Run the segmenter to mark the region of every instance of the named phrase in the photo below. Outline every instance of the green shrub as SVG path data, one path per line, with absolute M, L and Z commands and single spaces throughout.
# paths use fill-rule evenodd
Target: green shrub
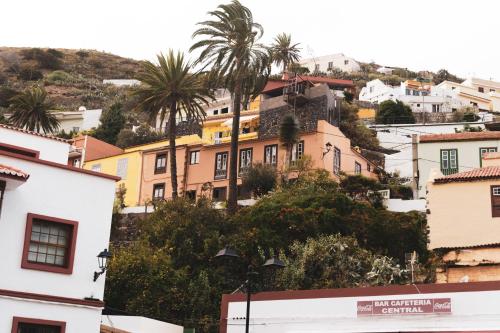
M 463 122 L 474 122 L 478 120 L 479 120 L 480 117 L 475 113 L 473 112 L 465 112 L 463 116 Z
M 78 57 L 79 57 L 83 59 L 84 58 L 85 58 L 89 56 L 89 52 L 84 50 L 80 50 L 75 53 Z
M 10 101 L 13 97 L 17 95 L 19 93 L 15 90 L 11 89 L 7 87 L 0 87 L 0 107 L 5 107 L 5 108 L 9 107 L 11 103 Z
M 43 73 L 39 70 L 32 67 L 22 67 L 19 72 L 18 75 L 19 78 L 25 81 L 36 81 L 42 79 L 43 79 Z
M 57 58 L 62 58 L 64 57 L 64 53 L 61 52 L 61 51 L 54 49 L 50 48 L 45 52 L 48 54 L 52 55 Z
M 64 71 L 60 70 L 56 70 L 47 75 L 47 81 L 51 83 L 60 82 L 64 82 L 64 83 L 73 81 L 74 79 L 72 75 Z

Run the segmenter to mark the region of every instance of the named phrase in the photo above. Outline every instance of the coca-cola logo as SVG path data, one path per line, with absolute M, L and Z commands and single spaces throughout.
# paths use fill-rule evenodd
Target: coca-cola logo
M 450 301 L 446 301 L 444 302 L 435 302 L 434 305 L 434 310 L 451 310 L 451 303 Z
M 358 305 L 357 309 L 359 313 L 360 312 L 372 312 L 373 307 L 372 304 L 368 304 L 364 305 Z

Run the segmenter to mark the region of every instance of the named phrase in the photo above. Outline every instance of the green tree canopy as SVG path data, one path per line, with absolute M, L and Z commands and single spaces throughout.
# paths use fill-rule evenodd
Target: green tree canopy
M 266 194 L 272 190 L 276 186 L 277 182 L 277 172 L 275 167 L 268 164 L 256 163 L 250 167 L 248 171 L 243 175 L 242 180 L 242 185 L 246 190 L 251 192 L 254 196 L 260 197 Z
M 100 140 L 104 141 L 111 144 L 116 144 L 118 133 L 124 128 L 126 120 L 122 110 L 122 103 L 116 102 L 106 111 L 102 114 L 100 120 L 101 124 L 99 126 L 95 131 L 95 137 Z
M 381 103 L 379 107 L 379 110 L 376 116 L 376 122 L 384 124 L 397 124 L 414 123 L 415 120 L 410 107 L 399 100 L 395 102 L 391 100 L 388 100 Z
M 282 66 L 282 73 L 286 73 L 288 69 L 290 64 L 296 63 L 300 58 L 300 52 L 299 43 L 292 44 L 291 35 L 285 33 L 281 33 L 276 36 L 272 45 L 271 46 L 272 58 L 274 63 L 278 66 Z

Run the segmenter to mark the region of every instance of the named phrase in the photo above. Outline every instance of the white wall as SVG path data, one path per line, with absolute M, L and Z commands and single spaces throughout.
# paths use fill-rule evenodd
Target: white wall
M 482 140 L 480 141 L 459 141 L 443 142 L 421 143 L 418 144 L 418 153 L 419 159 L 418 164 L 420 180 L 419 181 L 419 197 L 426 197 L 426 188 L 432 169 L 440 171 L 440 149 L 457 149 L 458 157 L 458 171 L 461 172 L 470 170 L 480 167 L 480 153 L 478 149 L 488 147 L 496 147 L 498 152 L 500 149 L 500 140 Z
M 99 333 L 101 308 L 97 308 L 82 306 L 67 305 L 60 303 L 44 302 L 33 300 L 25 300 L 0 296 L 0 332 L 5 333 L 11 332 L 12 326 L 12 321 L 13 317 L 19 317 L 59 321 L 66 322 L 66 333 Z
M 176 325 L 152 319 L 144 317 L 136 316 L 125 316 L 107 315 L 103 315 L 101 321 L 104 325 L 114 328 L 127 331 L 133 333 L 183 333 L 183 327 Z
M 102 109 L 94 109 L 92 110 L 85 110 L 83 114 L 83 119 L 82 126 L 80 130 L 88 130 L 92 128 L 97 128 L 100 124 L 100 118 L 102 113 Z
M 62 164 L 67 164 L 68 155 L 70 148 L 70 144 L 52 139 L 34 135 L 15 130 L 0 127 L 0 143 L 4 143 L 17 146 L 39 151 L 40 153 L 40 159 L 46 160 Z
M 347 72 L 355 72 L 360 70 L 360 65 L 355 59 L 348 57 L 343 54 L 337 54 L 322 56 L 317 57 L 308 59 L 304 59 L 300 61 L 301 65 L 308 68 L 311 73 L 315 72 L 315 64 L 319 64 L 319 71 L 321 72 L 328 73 L 328 63 L 333 61 L 333 67 L 341 70 Z M 347 60 L 347 64 L 345 63 Z
M 413 177 L 411 137 L 414 134 L 420 135 L 431 134 L 438 134 L 455 133 L 455 129 L 463 130 L 465 124 L 472 126 L 484 128 L 484 123 L 450 123 L 448 124 L 418 124 L 384 125 L 373 125 L 368 127 L 376 132 L 381 146 L 388 149 L 400 150 L 400 152 L 389 155 L 385 155 L 385 170 L 388 172 L 399 172 L 401 177 Z
M 252 301 L 251 306 L 251 333 L 322 333 L 345 332 L 382 332 L 449 331 L 494 330 L 500 329 L 500 308 L 497 303 L 500 298 L 500 291 L 423 294 L 417 294 L 418 288 L 415 294 L 411 295 L 325 298 L 263 301 Z M 452 307 L 452 314 L 438 315 L 389 316 L 357 317 L 357 301 L 370 300 L 412 299 L 429 298 L 447 298 L 451 297 Z M 246 302 L 230 302 L 228 309 L 228 320 L 227 333 L 242 333 L 245 329 L 245 318 Z
M 0 253 L 10 254 L 2 257 L 2 279 L 0 279 L 0 289 L 12 290 L 77 298 L 92 297 L 102 299 L 104 288 L 104 277 L 99 278 L 95 284 L 92 280 L 94 271 L 98 269 L 97 254 L 108 247 L 115 187 L 115 181 L 108 179 L 43 165 L 0 155 L 0 163 L 20 169 L 30 174 L 30 178 L 24 184 L 13 190 L 5 191 L 0 219 Z M 73 271 L 71 275 L 46 272 L 21 268 L 21 263 L 26 223 L 28 213 L 35 213 L 79 222 Z

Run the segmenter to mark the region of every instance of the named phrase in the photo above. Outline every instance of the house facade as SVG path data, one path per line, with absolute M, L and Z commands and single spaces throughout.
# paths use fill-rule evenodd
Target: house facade
M 465 106 L 471 107 L 480 111 L 489 112 L 500 112 L 500 83 L 498 82 L 476 78 L 470 78 L 461 83 L 459 83 L 448 81 L 444 81 L 436 87 L 446 94 L 451 95 L 455 98 L 461 101 L 461 103 Z
M 446 176 L 482 167 L 482 156 L 486 153 L 500 151 L 500 132 L 488 131 L 481 132 L 470 132 L 458 133 L 421 135 L 418 140 L 417 149 L 414 150 L 413 161 L 417 161 L 414 164 L 414 175 L 418 185 L 417 192 L 419 198 L 426 198 L 427 184 L 429 178 L 433 172 L 438 172 Z
M 310 73 L 327 73 L 335 69 L 350 73 L 353 72 L 358 72 L 361 68 L 359 63 L 355 59 L 348 57 L 341 53 L 336 54 L 328 55 L 323 56 L 300 60 L 300 65 L 308 68 Z
M 441 254 L 442 263 L 437 270 L 436 275 L 438 283 L 489 281 L 496 281 L 500 275 L 500 163 L 498 153 L 490 153 L 497 155 L 492 158 L 488 158 L 488 166 L 445 176 L 437 175 L 429 180 L 427 202 L 427 218 L 429 229 L 429 248 Z
M 99 332 L 105 277 L 93 281 L 94 272 L 99 270 L 97 255 L 108 247 L 116 177 L 67 166 L 70 145 L 64 140 L 27 131 L 0 124 L 0 251 L 5 254 L 2 258 L 2 278 L 0 282 L 0 332 L 17 332 L 84 333 Z

